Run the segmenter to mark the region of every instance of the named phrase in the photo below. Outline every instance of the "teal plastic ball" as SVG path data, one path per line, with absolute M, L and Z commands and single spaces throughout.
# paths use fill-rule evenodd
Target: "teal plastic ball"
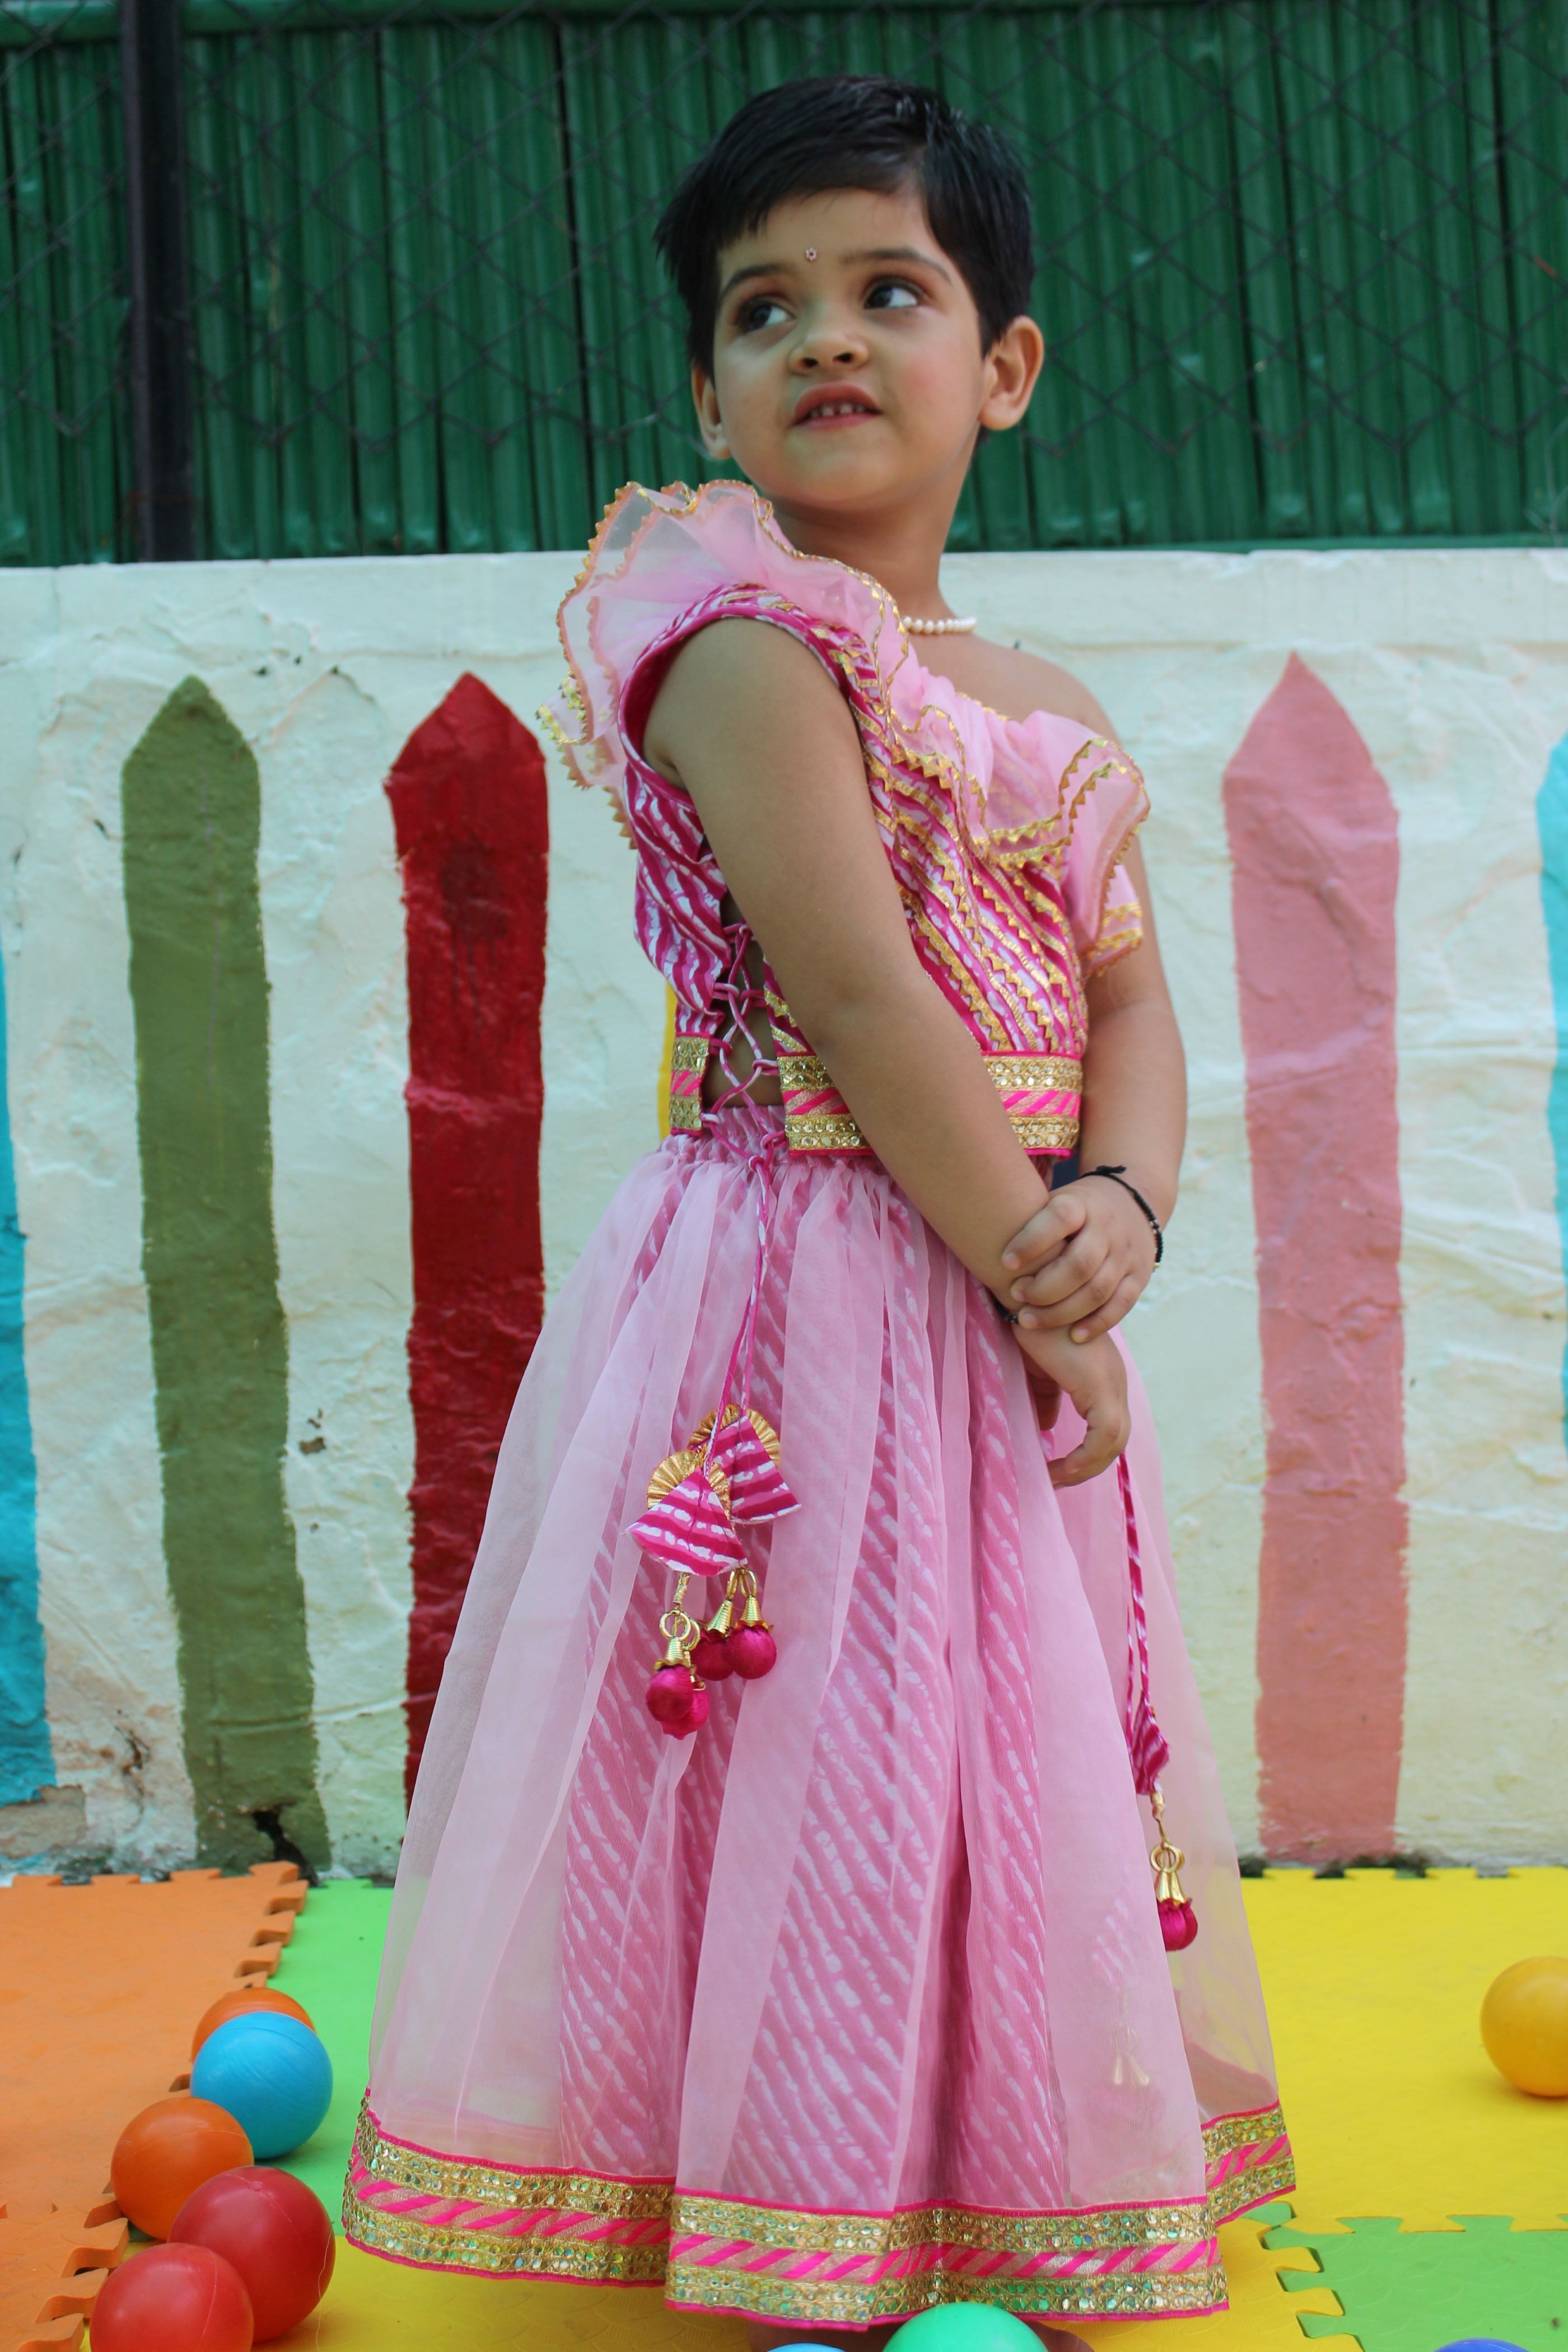
M 203 2044 L 193 2067 L 191 2085 L 194 2095 L 212 2101 L 241 2123 L 258 2163 L 292 2151 L 313 2134 L 326 2115 L 332 2095 L 332 2071 L 329 2055 L 316 2033 L 291 2016 L 274 2011 L 260 2011 L 234 2018 L 218 2027 Z
M 1002 2309 L 978 2303 L 953 2303 L 936 2305 L 905 2323 L 892 2338 L 889 2352 L 1040 2352 L 1040 2338 L 1018 2318 Z

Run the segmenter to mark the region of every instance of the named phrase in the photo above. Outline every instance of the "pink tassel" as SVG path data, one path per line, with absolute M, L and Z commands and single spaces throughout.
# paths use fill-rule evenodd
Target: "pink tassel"
M 704 1575 L 726 1575 L 744 1562 L 744 1556 L 722 1503 L 705 1468 L 698 1467 L 650 1504 L 630 1530 L 644 1553 L 676 1569 Z
M 737 1521 L 752 1522 L 774 1519 L 798 1508 L 798 1501 L 782 1475 L 773 1453 L 755 1425 L 757 1416 L 747 1414 L 724 1422 L 713 1442 L 708 1459 L 719 1467 L 729 1481 L 732 1515 Z

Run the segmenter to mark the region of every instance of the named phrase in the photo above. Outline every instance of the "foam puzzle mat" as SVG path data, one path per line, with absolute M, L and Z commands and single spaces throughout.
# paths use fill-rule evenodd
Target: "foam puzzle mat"
M 291 1863 L 268 1863 L 241 1877 L 222 1879 L 216 1871 L 185 1871 L 158 1885 L 110 1874 L 71 1887 L 48 1875 L 22 1875 L 0 1889 L 0 2352 L 50 2352 L 81 2343 L 84 2319 L 105 2275 L 126 2252 L 128 2231 L 107 2189 L 110 2150 L 125 2120 L 185 2080 L 192 2028 L 205 2006 L 237 1983 L 271 1973 L 308 1892 Z
M 1247 1895 L 1275 2029 L 1283 2099 L 1299 2154 L 1300 2191 L 1223 2231 L 1233 2308 L 1217 2319 L 1084 2326 L 1094 2352 L 1281 2352 L 1313 2342 L 1350 2352 L 1433 2352 L 1463 2336 L 1493 2336 L 1530 2352 L 1568 2352 L 1568 2103 L 1526 2099 L 1500 2080 L 1481 2051 L 1477 2022 L 1483 1990 L 1503 1966 L 1536 1952 L 1568 1952 L 1568 1871 L 1535 1868 L 1489 1879 L 1449 1870 L 1417 1878 L 1369 1870 L 1331 1881 L 1283 1871 L 1247 1884 Z M 279 2345 L 280 2352 L 741 2352 L 739 2326 L 668 2312 L 657 2292 L 450 2277 L 385 2264 L 342 2245 L 334 2281 L 318 2315 Z M 309 2008 L 333 2056 L 337 2092 L 323 2128 L 290 2164 L 335 2210 L 361 2088 L 376 1968 L 390 1896 L 385 1889 L 337 1882 L 311 1891 L 275 1979 Z

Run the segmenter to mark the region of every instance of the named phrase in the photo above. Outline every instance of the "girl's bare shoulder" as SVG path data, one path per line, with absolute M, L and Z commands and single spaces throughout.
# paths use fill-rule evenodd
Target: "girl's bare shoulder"
M 942 646 L 942 659 L 955 686 L 1007 719 L 1022 722 L 1041 710 L 1080 722 L 1094 734 L 1113 737 L 1112 722 L 1086 684 L 1060 665 L 1024 650 L 977 637 L 949 641 Z

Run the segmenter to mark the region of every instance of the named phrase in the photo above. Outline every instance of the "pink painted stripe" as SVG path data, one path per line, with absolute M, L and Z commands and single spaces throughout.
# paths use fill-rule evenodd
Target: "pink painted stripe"
M 1397 816 L 1388 791 L 1351 719 L 1324 685 L 1294 656 L 1225 773 L 1225 806 L 1229 837 L 1259 1286 L 1268 1469 L 1259 1580 L 1258 1734 L 1263 1840 L 1269 1854 L 1312 1863 L 1386 1856 L 1394 1850 L 1406 1649 L 1399 1182 L 1394 1024 Z

